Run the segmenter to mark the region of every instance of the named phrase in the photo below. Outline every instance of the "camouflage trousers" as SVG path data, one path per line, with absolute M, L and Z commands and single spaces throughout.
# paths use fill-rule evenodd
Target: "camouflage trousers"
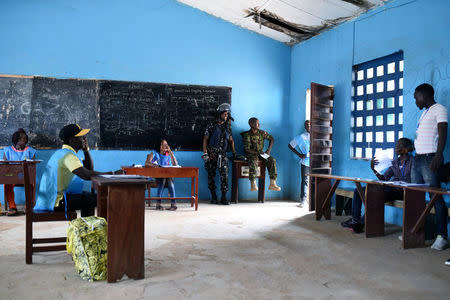
M 215 181 L 216 171 L 217 167 L 219 170 L 220 180 L 221 184 L 220 189 L 222 193 L 227 192 L 228 190 L 228 159 L 225 153 L 221 155 L 210 155 L 210 159 L 205 163 L 205 168 L 208 174 L 208 188 L 213 191 L 217 190 L 216 189 Z
M 259 161 L 262 161 L 264 165 L 267 169 L 269 174 L 270 179 L 277 179 L 276 159 L 271 156 L 267 159 L 263 159 L 258 156 L 260 155 L 247 155 L 247 158 L 249 166 L 249 179 L 252 181 L 256 179 L 256 173 L 258 166 Z M 259 170 L 262 172 L 265 172 L 264 168 L 263 170 Z

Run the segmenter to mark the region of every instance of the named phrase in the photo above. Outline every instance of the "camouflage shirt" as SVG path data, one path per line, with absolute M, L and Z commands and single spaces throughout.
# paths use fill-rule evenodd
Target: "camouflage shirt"
M 273 139 L 271 135 L 265 131 L 261 130 L 259 130 L 255 133 L 253 133 L 251 129 L 250 130 L 242 133 L 241 134 L 243 140 L 245 153 L 249 154 L 247 150 L 255 150 L 260 153 L 263 152 L 264 145 L 264 141 L 265 139 L 269 140 Z

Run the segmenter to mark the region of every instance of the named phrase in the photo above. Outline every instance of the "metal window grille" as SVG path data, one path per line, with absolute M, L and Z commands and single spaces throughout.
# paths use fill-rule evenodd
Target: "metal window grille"
M 363 63 L 353 66 L 352 79 L 351 126 L 351 157 L 356 158 L 373 158 L 377 149 L 388 149 L 391 153 L 393 158 L 395 143 L 403 134 L 403 50 L 393 54 Z

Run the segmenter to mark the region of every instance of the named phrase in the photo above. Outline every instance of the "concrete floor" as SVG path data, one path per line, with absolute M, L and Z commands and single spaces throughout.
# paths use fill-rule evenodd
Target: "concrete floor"
M 450 267 L 444 265 L 444 261 L 450 257 L 450 250 L 438 251 L 427 248 L 403 250 L 399 241 L 400 227 L 386 225 L 386 237 L 366 239 L 362 234 L 353 234 L 338 224 L 347 217 L 335 217 L 330 221 L 315 221 L 313 214 L 291 202 L 274 201 L 262 204 L 245 202 L 237 205 L 221 206 L 200 203 L 197 213 L 186 204 L 179 204 L 179 210 L 174 212 L 146 210 L 145 253 L 145 280 L 124 279 L 113 284 L 83 281 L 76 273 L 70 256 L 64 252 L 38 253 L 33 256 L 34 265 L 26 265 L 24 261 L 24 216 L 14 217 L 0 217 L 0 299 L 239 299 L 450 299 Z M 65 232 L 68 223 L 38 224 L 34 226 L 37 235 L 53 233 L 57 235 Z

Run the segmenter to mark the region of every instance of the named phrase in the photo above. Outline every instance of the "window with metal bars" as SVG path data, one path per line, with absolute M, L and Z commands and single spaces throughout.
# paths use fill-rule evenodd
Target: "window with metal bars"
M 369 159 L 373 157 L 378 149 L 389 150 L 392 158 L 394 155 L 395 142 L 403 136 L 403 70 L 404 66 L 403 55 L 403 50 L 393 54 L 363 63 L 353 66 L 352 79 L 351 126 L 351 149 L 350 153 L 352 158 L 365 158 Z

